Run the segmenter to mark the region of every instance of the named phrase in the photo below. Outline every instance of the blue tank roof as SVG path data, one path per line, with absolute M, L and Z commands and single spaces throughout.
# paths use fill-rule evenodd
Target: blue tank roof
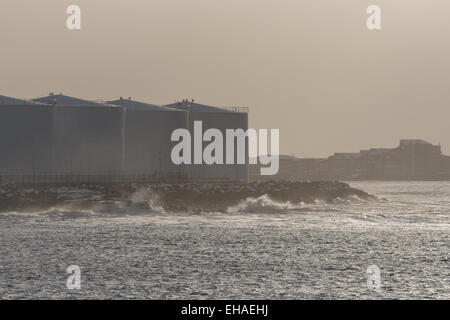
M 99 107 L 103 107 L 107 106 L 112 107 L 117 107 L 117 106 L 86 100 L 68 96 L 61 94 L 56 95 L 52 93 L 51 95 L 34 99 L 32 101 L 53 105 L 71 107 L 91 107 L 95 106 Z
M 6 96 L 0 95 L 0 105 L 17 105 L 34 106 L 38 106 L 43 104 L 36 102 L 30 100 L 14 98 Z
M 177 109 L 185 111 L 200 112 L 221 113 L 232 113 L 232 111 L 218 107 L 211 106 L 200 104 L 193 102 L 185 100 L 185 101 L 178 102 L 171 104 L 165 105 L 165 107 L 168 107 Z
M 109 104 L 120 106 L 132 111 L 171 111 L 180 112 L 181 110 L 155 105 L 137 101 L 135 101 L 131 99 L 124 99 L 123 98 L 116 100 L 106 102 Z

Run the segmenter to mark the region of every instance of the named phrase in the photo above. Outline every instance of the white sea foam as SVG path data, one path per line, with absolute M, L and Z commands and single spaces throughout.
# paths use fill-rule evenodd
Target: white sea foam
M 271 212 L 269 213 L 286 211 L 294 209 L 304 209 L 306 205 L 302 202 L 298 204 L 294 204 L 289 201 L 285 202 L 279 202 L 272 200 L 268 195 L 264 195 L 257 198 L 248 198 L 244 200 L 237 205 L 229 207 L 227 211 L 229 213 L 250 213 Z

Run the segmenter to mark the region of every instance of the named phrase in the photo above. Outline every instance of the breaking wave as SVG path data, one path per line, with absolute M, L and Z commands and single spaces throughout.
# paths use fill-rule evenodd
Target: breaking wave
M 291 210 L 304 210 L 308 209 L 304 203 L 294 204 L 289 201 L 285 202 L 279 202 L 273 201 L 268 195 L 264 195 L 258 198 L 248 198 L 243 201 L 237 205 L 229 207 L 227 210 L 228 213 L 264 213 L 283 212 L 287 212 Z

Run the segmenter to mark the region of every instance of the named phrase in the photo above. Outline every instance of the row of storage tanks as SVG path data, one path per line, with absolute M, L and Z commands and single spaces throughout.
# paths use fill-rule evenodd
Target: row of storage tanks
M 203 105 L 186 100 L 163 106 L 154 105 L 121 98 L 117 100 L 101 103 L 71 97 L 61 94 L 50 94 L 49 96 L 28 100 L 0 96 L 0 174 L 35 175 L 43 174 L 60 175 L 121 175 L 125 174 L 146 175 L 163 172 L 180 173 L 191 179 L 217 179 L 248 180 L 247 165 L 205 165 L 175 165 L 171 160 L 171 151 L 177 142 L 171 142 L 171 134 L 175 129 L 186 128 L 192 132 L 194 121 L 202 121 L 203 129 L 214 128 L 221 130 L 225 139 L 225 129 L 248 129 L 248 113 L 244 110 L 233 110 Z M 224 156 L 227 151 L 224 145 Z

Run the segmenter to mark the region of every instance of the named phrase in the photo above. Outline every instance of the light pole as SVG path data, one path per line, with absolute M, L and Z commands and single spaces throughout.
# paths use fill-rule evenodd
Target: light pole
M 162 155 L 161 151 L 158 152 L 159 158 L 159 174 L 161 180 L 162 163 Z

